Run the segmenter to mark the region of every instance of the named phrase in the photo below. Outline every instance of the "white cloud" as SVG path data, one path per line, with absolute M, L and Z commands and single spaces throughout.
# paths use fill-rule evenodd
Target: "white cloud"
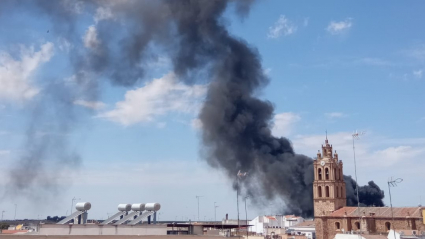
M 413 71 L 413 75 L 417 78 L 422 78 L 422 75 L 423 71 L 421 70 L 416 70 L 418 71 Z
M 17 101 L 29 99 L 38 94 L 40 90 L 31 84 L 31 76 L 40 65 L 50 60 L 54 53 L 54 46 L 50 41 L 41 46 L 39 51 L 34 51 L 33 47 L 26 48 L 22 46 L 20 54 L 20 60 L 13 59 L 8 53 L 0 53 L 0 98 L 11 100 L 17 100 Z
M 68 53 L 71 49 L 73 47 L 72 45 L 66 38 L 60 37 L 57 42 L 58 42 L 58 47 L 60 50 Z
M 0 156 L 10 155 L 8 154 L 10 154 L 10 150 L 0 150 Z
M 347 115 L 341 112 L 331 112 L 329 113 L 325 113 L 325 115 L 326 117 L 331 119 L 340 118 L 346 117 Z
M 304 27 L 307 27 L 309 23 L 309 18 L 307 17 L 306 19 L 305 17 L 303 23 Z
M 163 56 L 159 56 L 152 59 L 151 60 L 144 63 L 147 67 L 151 68 L 155 68 L 162 69 L 170 68 L 171 64 L 171 59 L 167 57 Z
M 410 57 L 415 58 L 418 60 L 423 61 L 425 60 L 425 45 L 419 45 L 417 46 L 411 48 L 411 49 L 403 51 L 404 54 Z
M 398 165 L 401 167 L 414 160 L 419 159 L 425 156 L 425 141 L 422 139 L 390 139 L 374 137 L 371 133 L 355 141 L 355 148 L 358 167 L 365 169 L 379 167 L 383 168 Z M 333 145 L 333 149 L 338 151 L 339 157 L 343 161 L 345 165 L 354 170 L 353 157 L 353 140 L 350 132 L 340 132 L 338 133 L 328 135 L 329 143 Z M 298 135 L 293 138 L 292 142 L 297 153 L 302 153 L 314 158 L 317 150 L 321 150 L 321 145 L 324 144 L 325 136 L 324 134 L 320 135 Z
M 97 23 L 102 20 L 110 19 L 114 18 L 114 14 L 113 16 L 111 9 L 108 7 L 100 7 L 96 9 L 96 12 L 94 17 L 94 21 Z
M 106 106 L 103 102 L 97 101 L 89 101 L 81 100 L 77 100 L 73 102 L 75 103 L 73 104 L 77 105 L 84 106 L 84 107 L 92 109 L 97 110 L 104 108 Z
M 158 122 L 156 125 L 157 127 L 161 129 L 166 127 L 167 123 L 166 125 L 166 122 Z
M 367 57 L 359 60 L 356 62 L 362 63 L 367 65 L 378 66 L 387 66 L 392 65 L 392 63 L 382 59 L 378 58 L 371 58 Z
M 389 147 L 382 150 L 378 150 L 369 155 L 368 159 L 371 160 L 365 160 L 365 163 L 375 166 L 381 165 L 386 166 L 391 166 L 399 162 L 404 161 L 406 162 L 417 157 L 425 152 L 424 148 L 417 148 L 410 146 L 395 146 L 393 147 Z
M 269 75 L 271 73 L 272 69 L 270 68 L 265 68 L 267 69 L 263 69 L 263 73 L 266 75 Z
M 268 38 L 272 38 L 274 39 L 279 37 L 283 34 L 285 36 L 293 34 L 296 31 L 297 27 L 293 24 L 283 15 L 282 14 L 276 22 L 275 22 L 273 26 L 269 27 L 269 31 L 267 36 Z
M 91 25 L 87 30 L 84 36 L 83 37 L 83 42 L 85 47 L 90 49 L 95 50 L 98 48 L 101 43 L 97 36 L 97 31 L 95 26 L 93 25 Z
M 200 119 L 196 118 L 192 120 L 191 123 L 192 128 L 197 130 L 202 128 L 202 121 Z
M 273 135 L 278 136 L 288 136 L 292 131 L 293 125 L 301 119 L 301 117 L 297 114 L 290 112 L 286 112 L 284 113 L 276 114 L 274 118 L 274 124 L 272 129 Z
M 312 157 L 315 156 L 315 152 L 320 149 L 321 145 L 324 144 L 325 137 L 325 133 L 319 135 L 296 135 L 292 140 L 294 147 L 297 153 L 302 153 Z M 333 148 L 338 150 L 341 156 L 341 151 L 345 155 L 352 155 L 352 138 L 351 133 L 347 132 L 338 132 L 340 133 L 329 134 L 328 136 L 329 142 L 333 144 Z
M 330 33 L 334 35 L 342 33 L 348 30 L 352 27 L 352 22 L 351 18 L 347 18 L 346 20 L 338 22 L 332 21 L 330 23 L 327 27 L 326 30 Z
M 65 0 L 61 2 L 64 6 L 64 8 L 72 13 L 76 14 L 80 14 L 83 13 L 84 9 L 84 3 L 83 1 L 69 0 Z
M 199 110 L 200 103 L 203 99 L 207 88 L 203 85 L 198 85 L 188 86 L 178 81 L 173 73 L 169 73 L 161 78 L 155 79 L 144 86 L 137 89 L 128 91 L 126 92 L 124 101 L 117 102 L 114 109 L 99 115 L 102 117 L 126 126 L 142 122 L 147 122 L 152 121 L 157 117 L 166 114 L 170 112 L 195 113 Z

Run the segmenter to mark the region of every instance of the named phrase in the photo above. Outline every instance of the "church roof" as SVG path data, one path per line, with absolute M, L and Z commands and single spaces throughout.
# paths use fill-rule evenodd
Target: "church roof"
M 372 217 L 379 218 L 391 218 L 392 216 L 390 207 L 360 207 L 360 216 Z M 393 207 L 394 217 L 403 217 L 422 218 L 422 207 Z M 358 217 L 359 215 L 357 207 L 343 207 L 331 213 L 329 216 L 334 217 L 345 217 L 343 216 L 352 217 Z
M 296 227 L 313 227 L 315 226 L 315 222 L 312 220 L 308 220 L 303 222 L 302 222 L 292 226 L 293 228 Z

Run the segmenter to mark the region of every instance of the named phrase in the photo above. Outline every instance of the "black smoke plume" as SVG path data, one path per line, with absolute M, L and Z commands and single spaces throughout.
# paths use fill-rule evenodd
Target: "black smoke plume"
M 284 212 L 310 217 L 313 213 L 312 189 L 313 171 L 312 158 L 295 153 L 288 139 L 275 137 L 270 133 L 274 109 L 272 102 L 261 100 L 258 96 L 269 81 L 262 68 L 260 56 L 256 49 L 243 40 L 232 35 L 228 32 L 223 14 L 231 6 L 242 18 L 248 14 L 254 0 L 180 0 L 144 1 L 135 0 L 119 1 L 108 0 L 62 1 L 39 0 L 26 2 L 35 11 L 51 20 L 55 25 L 53 32 L 75 42 L 81 42 L 81 35 L 77 35 L 76 26 L 82 14 L 94 16 L 95 20 L 91 29 L 97 35 L 84 42 L 82 49 L 70 53 L 74 68 L 77 84 L 95 81 L 90 85 L 97 86 L 97 80 L 78 77 L 86 72 L 96 75 L 95 79 L 110 79 L 114 85 L 130 86 L 142 81 L 146 73 L 146 63 L 159 57 L 158 50 L 171 58 L 173 69 L 179 79 L 189 84 L 196 81 L 210 82 L 205 102 L 199 116 L 202 123 L 202 140 L 204 144 L 203 154 L 209 165 L 225 172 L 234 183 L 234 188 L 240 188 L 258 204 L 268 200 L 281 199 L 285 204 Z M 371 183 L 361 188 L 361 203 L 380 205 L 383 194 L 375 184 Z M 357 184 L 351 180 L 347 184 L 348 205 L 355 203 L 354 189 Z M 249 172 L 249 176 L 238 183 L 236 174 L 239 170 Z M 92 86 L 86 95 L 91 95 Z

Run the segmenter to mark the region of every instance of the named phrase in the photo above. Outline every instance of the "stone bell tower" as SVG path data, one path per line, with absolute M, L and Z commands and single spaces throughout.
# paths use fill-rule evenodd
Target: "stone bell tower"
M 313 186 L 314 208 L 314 216 L 316 217 L 325 216 L 340 208 L 346 206 L 346 188 L 343 176 L 343 163 L 338 158 L 336 151 L 333 153 L 332 145 L 329 144 L 326 136 L 325 145 L 322 145 L 322 152 L 317 152 L 317 159 L 314 160 L 314 181 Z
M 343 176 L 343 163 L 338 158 L 336 151 L 333 153 L 332 145 L 329 144 L 326 136 L 325 145 L 322 145 L 322 152 L 317 152 L 317 159 L 314 160 L 314 181 L 313 186 L 314 208 L 314 217 L 316 232 L 316 239 L 328 239 L 330 234 L 328 230 L 328 220 L 327 216 L 334 211 L 346 206 L 346 188 Z

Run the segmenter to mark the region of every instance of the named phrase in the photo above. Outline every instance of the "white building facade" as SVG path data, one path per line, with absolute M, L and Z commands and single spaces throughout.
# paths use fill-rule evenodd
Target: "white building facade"
M 283 234 L 290 227 L 299 223 L 304 222 L 304 218 L 293 215 L 274 215 L 272 216 L 258 216 L 249 222 L 250 228 L 249 226 L 249 231 L 258 235 L 262 235 L 279 234 Z

